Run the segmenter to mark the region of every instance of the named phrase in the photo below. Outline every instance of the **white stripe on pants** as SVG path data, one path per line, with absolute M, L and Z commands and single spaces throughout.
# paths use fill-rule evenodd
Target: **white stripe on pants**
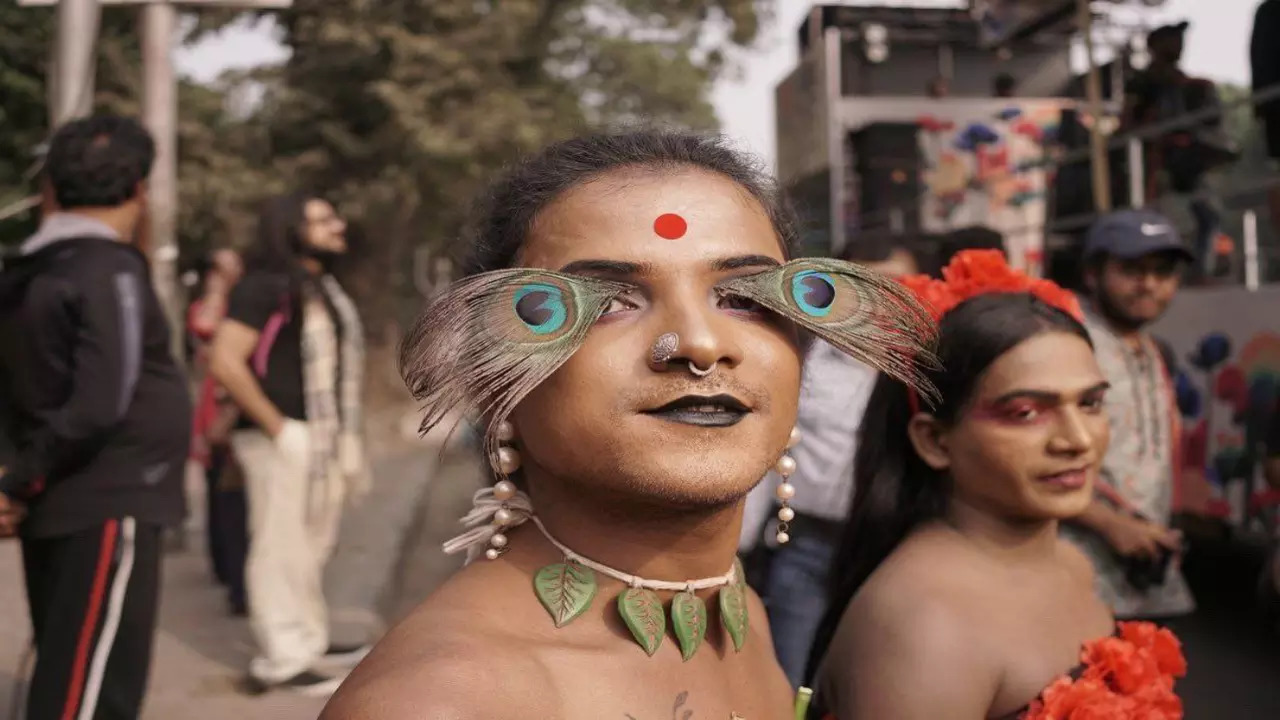
M 336 540 L 342 497 L 327 491 L 341 483 L 336 477 L 329 488 L 308 490 L 309 451 L 284 453 L 262 431 L 248 430 L 234 433 L 230 441 L 245 477 L 249 514 L 250 550 L 246 568 L 246 584 L 251 627 L 260 651 L 250 664 L 250 674 L 266 683 L 281 682 L 311 667 L 327 650 L 329 630 L 322 582 L 323 569 Z M 308 498 L 320 493 L 325 497 L 319 512 L 309 512 Z
M 91 663 L 80 710 L 76 720 L 92 720 L 96 712 L 107 661 L 113 648 L 120 622 L 126 593 L 134 564 L 136 520 L 132 517 L 126 517 L 121 520 L 119 564 L 111 588 L 101 632 Z

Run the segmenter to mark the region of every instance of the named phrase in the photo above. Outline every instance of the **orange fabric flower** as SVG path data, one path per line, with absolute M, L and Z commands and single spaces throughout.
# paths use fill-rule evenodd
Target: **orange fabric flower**
M 1175 677 L 1182 677 L 1186 675 L 1187 664 L 1181 648 L 1181 643 L 1171 631 L 1149 622 L 1128 622 L 1120 624 L 1121 637 L 1138 647 L 1149 650 L 1154 656 L 1160 672 Z
M 1085 667 L 1078 681 L 1064 675 L 1050 685 L 1022 716 L 1022 720 L 1183 720 L 1182 702 L 1173 691 L 1175 678 L 1185 675 L 1186 665 L 1178 640 L 1170 631 L 1145 622 L 1119 623 L 1117 636 L 1087 642 L 1081 656 Z
M 1078 320 L 1084 318 L 1076 295 L 1048 280 L 1032 278 L 1008 265 L 1003 253 L 998 250 L 965 250 L 956 254 L 942 272 L 943 280 L 938 280 L 922 275 L 912 275 L 900 279 L 931 312 L 935 320 L 940 320 L 942 316 L 964 301 L 979 295 L 994 293 L 1029 293 L 1046 303 L 1067 313 Z

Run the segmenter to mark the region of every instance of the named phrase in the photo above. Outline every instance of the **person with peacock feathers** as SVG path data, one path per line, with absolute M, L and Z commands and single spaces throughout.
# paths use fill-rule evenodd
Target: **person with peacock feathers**
M 735 556 L 745 496 L 771 468 L 789 477 L 805 337 L 814 336 L 931 396 L 920 367 L 927 364 L 935 332 L 931 317 L 905 287 L 855 264 L 825 259 L 793 259 L 798 226 L 771 182 L 719 138 L 680 133 L 639 131 L 574 139 L 550 147 L 511 169 L 483 198 L 471 228 L 462 277 L 428 307 L 402 344 L 403 378 L 425 407 L 424 431 L 461 409 L 482 426 L 495 484 L 478 492 L 463 534 L 446 544 L 446 552 L 466 552 L 469 564 L 384 638 L 327 705 L 322 720 L 418 720 L 425 718 L 689 719 L 694 717 L 774 720 L 805 712 L 775 659 L 763 605 L 746 584 Z M 793 486 L 779 485 L 779 542 L 786 542 Z

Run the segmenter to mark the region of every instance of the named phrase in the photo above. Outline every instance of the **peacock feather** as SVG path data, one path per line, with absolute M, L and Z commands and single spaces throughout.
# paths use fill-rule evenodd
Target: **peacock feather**
M 401 375 L 414 396 L 426 408 L 421 430 L 426 433 L 459 408 L 487 418 L 486 451 L 494 458 L 498 444 L 496 428 L 525 396 L 555 371 L 581 346 L 589 331 L 615 297 L 634 288 L 628 284 L 537 269 L 517 268 L 474 275 L 456 282 L 432 303 L 403 341 L 400 354 Z M 906 288 L 890 278 L 847 261 L 803 258 L 769 270 L 719 283 L 718 293 L 747 298 L 809 330 L 845 353 L 916 388 L 928 398 L 933 392 L 921 369 L 931 364 L 936 328 L 929 315 Z
M 400 372 L 413 396 L 424 404 L 425 414 L 420 430 L 425 433 L 437 425 L 456 409 L 467 409 L 489 419 L 485 445 L 491 458 L 497 450 L 496 428 L 525 396 L 564 363 L 580 347 L 589 330 L 613 298 L 632 287 L 625 284 L 538 269 L 518 268 L 474 275 L 454 283 L 430 305 L 401 343 Z
M 792 261 L 778 267 L 723 282 L 717 288 L 720 293 L 748 298 L 795 322 L 853 358 L 915 388 L 923 395 L 930 398 L 935 392 L 922 370 L 937 364 L 932 353 L 936 341 L 937 328 L 927 311 L 907 288 L 890 277 L 851 262 L 824 258 L 806 258 Z

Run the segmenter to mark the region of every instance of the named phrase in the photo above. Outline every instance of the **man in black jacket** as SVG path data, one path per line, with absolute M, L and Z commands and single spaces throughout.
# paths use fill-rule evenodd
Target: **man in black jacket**
M 146 182 L 154 157 L 153 139 L 135 121 L 116 117 L 97 117 L 68 123 L 53 136 L 46 160 L 46 207 L 55 208 L 0 273 L 0 381 L 10 409 L 6 422 L 17 451 L 0 480 L 0 505 L 28 508 L 19 530 L 37 659 L 28 697 L 28 720 L 55 718 L 91 720 L 138 718 L 145 690 L 156 618 L 162 528 L 183 518 L 182 473 L 189 442 L 190 402 L 185 380 L 170 353 L 169 329 L 150 283 L 147 260 L 134 244 L 146 212 Z

